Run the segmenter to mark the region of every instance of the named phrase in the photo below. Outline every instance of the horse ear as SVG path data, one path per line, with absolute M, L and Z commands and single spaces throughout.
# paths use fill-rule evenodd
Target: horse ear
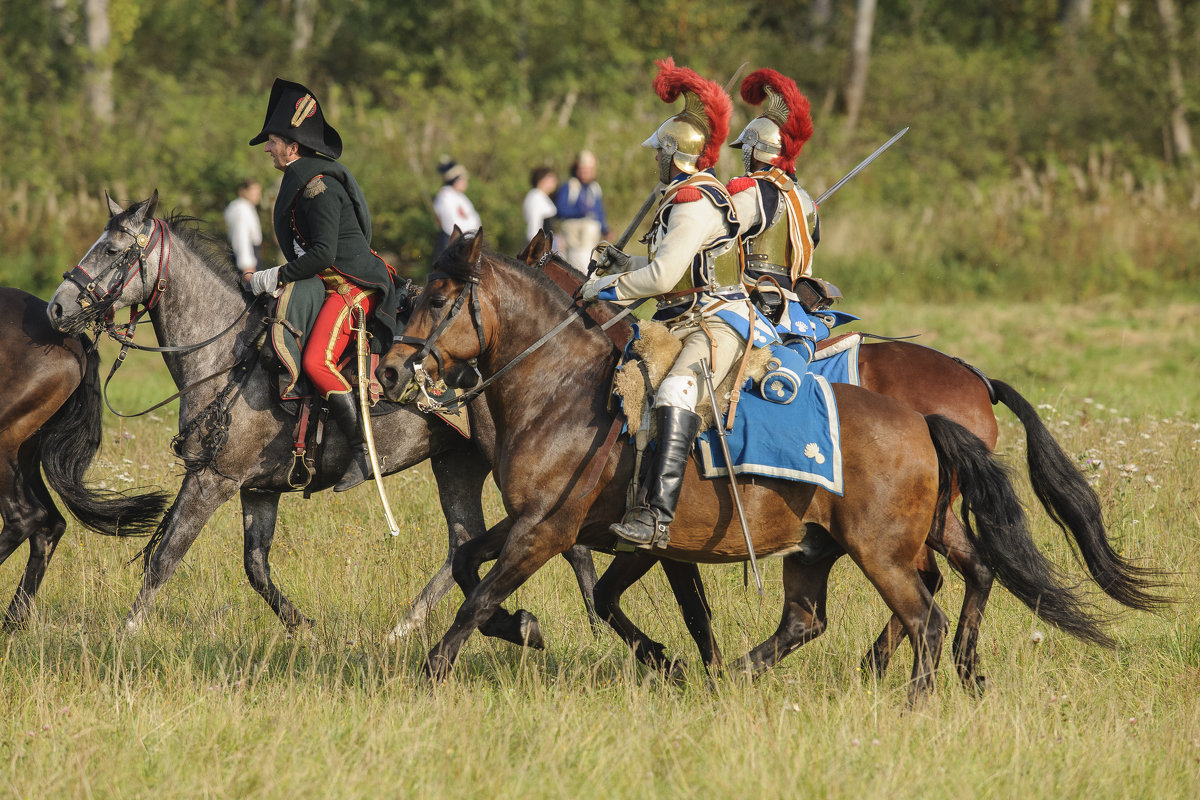
M 447 247 L 461 238 L 464 234 L 456 223 L 448 237 L 447 243 Z
M 158 203 L 158 193 L 156 189 L 150 198 L 130 208 L 130 223 L 135 227 L 143 224 L 146 219 L 153 218 L 154 211 Z
M 469 239 L 468 249 L 465 260 L 472 265 L 472 274 L 478 278 L 481 265 L 481 255 L 483 244 L 483 230 L 481 226 Z
M 110 219 L 123 212 L 123 210 L 117 202 L 113 200 L 106 189 L 104 194 L 110 215 Z
M 543 229 L 539 229 L 518 256 L 518 260 L 522 261 L 531 266 L 537 263 L 550 251 L 550 243 L 549 238 Z

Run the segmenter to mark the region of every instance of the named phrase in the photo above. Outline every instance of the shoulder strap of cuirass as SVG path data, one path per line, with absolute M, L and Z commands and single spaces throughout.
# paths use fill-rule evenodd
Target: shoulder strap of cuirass
M 780 169 L 774 168 L 753 173 L 750 177 L 768 182 L 778 187 L 785 206 L 788 229 L 788 249 L 790 277 L 793 283 L 799 278 L 810 276 L 812 268 L 813 239 L 805 220 L 806 215 L 794 180 Z
M 651 227 L 651 231 L 661 223 L 663 216 L 671 207 L 678 192 L 686 188 L 693 188 L 705 195 L 724 216 L 728 228 L 731 232 L 729 239 L 735 234 L 737 227 L 737 218 L 732 199 L 726 187 L 715 176 L 708 172 L 698 172 L 687 179 L 667 188 L 660 200 Z M 721 243 L 728 241 L 726 237 Z

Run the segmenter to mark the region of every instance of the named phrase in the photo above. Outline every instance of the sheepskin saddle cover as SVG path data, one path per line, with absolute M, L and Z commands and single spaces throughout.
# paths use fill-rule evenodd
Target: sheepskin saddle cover
M 652 405 L 654 395 L 682 348 L 682 343 L 660 322 L 642 321 L 637 324 L 638 331 L 627 351 L 627 358 L 620 366 L 614 378 L 613 392 L 621 402 L 631 431 L 638 430 L 646 409 Z M 767 363 L 771 357 L 771 349 L 766 347 L 752 349 L 743 380 L 759 381 L 767 371 Z M 730 373 L 716 389 L 722 416 L 726 413 L 740 362 L 739 357 Z M 696 412 L 701 418 L 701 431 L 716 425 L 712 406 L 706 390 Z M 651 435 L 655 435 L 653 413 L 650 417 Z

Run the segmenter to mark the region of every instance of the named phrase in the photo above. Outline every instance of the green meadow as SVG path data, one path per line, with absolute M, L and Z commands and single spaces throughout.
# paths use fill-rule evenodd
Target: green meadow
M 138 635 L 117 633 L 140 582 L 139 540 L 108 540 L 71 524 L 47 576 L 30 627 L 0 638 L 0 795 L 12 797 L 354 798 L 359 797 L 600 797 L 1185 798 L 1200 795 L 1200 633 L 1196 592 L 1200 561 L 1200 305 L 1180 302 L 1136 308 L 1106 296 L 1085 305 L 846 303 L 867 331 L 904 335 L 964 358 L 1027 395 L 1101 497 L 1110 534 L 1123 554 L 1169 572 L 1175 604 L 1156 615 L 1125 613 L 1094 591 L 1088 594 L 1113 620 L 1117 649 L 1097 649 L 1050 629 L 997 585 L 981 630 L 980 657 L 991 687 L 980 698 L 959 686 L 946 646 L 933 698 L 909 709 L 904 696 L 912 651 L 904 644 L 883 681 L 866 680 L 857 665 L 888 615 L 883 603 L 848 559 L 832 573 L 829 630 L 757 682 L 703 674 L 662 576 L 655 572 L 625 596 L 630 616 L 690 662 L 684 684 L 667 683 L 636 665 L 614 633 L 592 635 L 566 562 L 551 562 L 509 601 L 538 615 L 549 646 L 528 652 L 476 636 L 470 640 L 449 682 L 432 688 L 419 673 L 423 655 L 448 626 L 462 594 L 451 594 L 416 639 L 396 647 L 384 641 L 393 624 L 444 556 L 444 525 L 426 465 L 386 479 L 402 534 L 390 538 L 372 485 L 341 494 L 284 497 L 273 553 L 274 579 L 319 624 L 309 635 L 290 637 L 243 577 L 239 508 L 231 501 L 211 519 Z M 111 487 L 178 486 L 182 472 L 167 450 L 177 422 L 173 408 L 126 422 L 107 414 L 103 447 L 90 476 Z M 739 567 L 704 567 L 720 643 L 729 659 L 774 632 L 781 597 L 779 561 L 767 560 L 765 598 L 744 587 Z M 1035 537 L 1051 558 L 1083 582 L 1085 571 L 1024 484 L 1022 430 L 1002 408 L 1000 447 L 1030 508 Z M 162 362 L 152 354 L 133 354 L 112 385 L 112 401 L 124 412 L 145 407 L 173 390 Z M 963 583 L 948 571 L 939 604 L 956 619 Z M 24 565 L 24 548 L 0 568 L 0 586 L 10 593 Z M 484 502 L 490 522 L 504 515 L 490 483 Z

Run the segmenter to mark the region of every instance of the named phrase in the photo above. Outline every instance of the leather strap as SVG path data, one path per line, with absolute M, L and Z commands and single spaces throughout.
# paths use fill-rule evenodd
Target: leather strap
M 621 416 L 617 414 L 614 418 L 604 443 L 593 455 L 589 468 L 583 479 L 583 487 L 577 497 L 585 497 L 593 491 L 597 484 L 623 426 Z

